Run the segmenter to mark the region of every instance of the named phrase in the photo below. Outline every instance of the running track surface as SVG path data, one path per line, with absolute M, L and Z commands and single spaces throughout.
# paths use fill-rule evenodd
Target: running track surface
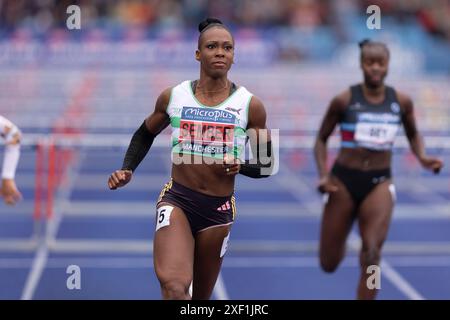
M 163 185 L 169 178 L 170 154 L 167 148 L 154 148 L 138 169 L 132 182 L 125 188 L 114 192 L 107 189 L 106 181 L 109 174 L 120 166 L 125 149 L 83 150 L 73 153 L 73 159 L 55 199 L 55 215 L 50 222 L 38 224 L 32 219 L 35 175 L 35 151 L 25 149 L 18 169 L 17 182 L 23 192 L 24 200 L 15 207 L 0 206 L 0 299 L 160 299 L 159 284 L 154 273 L 152 257 L 152 242 L 154 227 L 155 201 Z M 255 180 L 239 176 L 236 183 L 237 219 L 232 229 L 230 245 L 212 299 L 354 299 L 359 273 L 357 249 L 359 240 L 357 227 L 349 239 L 347 256 L 334 274 L 326 274 L 318 267 L 317 250 L 322 202 L 315 190 L 316 176 L 311 151 L 282 150 L 280 156 L 281 167 L 278 173 L 269 179 Z M 450 174 L 448 166 L 437 176 L 423 171 L 407 152 L 399 152 L 394 155 L 393 169 L 398 198 L 384 253 L 379 299 L 450 299 Z M 78 265 L 81 271 L 81 290 L 68 290 L 67 283 L 69 265 Z M 450 154 L 438 149 L 435 153 L 449 163 Z

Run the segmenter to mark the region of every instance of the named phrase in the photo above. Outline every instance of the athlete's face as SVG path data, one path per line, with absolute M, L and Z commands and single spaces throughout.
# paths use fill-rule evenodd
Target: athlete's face
M 202 70 L 208 75 L 214 78 L 225 76 L 231 67 L 234 57 L 234 41 L 229 31 L 221 27 L 212 27 L 204 32 L 199 39 L 199 47 L 196 53 L 196 60 L 200 61 Z
M 361 63 L 361 67 L 363 71 L 365 83 L 370 87 L 378 87 L 382 85 L 386 76 L 388 71 L 389 55 L 385 48 L 382 46 L 368 46 L 363 48 Z

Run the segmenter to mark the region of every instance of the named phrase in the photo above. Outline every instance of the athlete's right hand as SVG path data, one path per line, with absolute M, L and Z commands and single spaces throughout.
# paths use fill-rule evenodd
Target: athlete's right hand
M 332 182 L 329 176 L 327 175 L 320 179 L 317 187 L 318 191 L 323 194 L 324 193 L 332 193 L 338 191 L 338 187 L 334 184 Z
M 13 179 L 2 179 L 2 181 L 0 187 L 0 197 L 4 197 L 4 202 L 9 205 L 14 205 L 19 201 L 22 199 L 22 195 L 18 189 Z
M 131 180 L 132 176 L 132 171 L 130 170 L 117 170 L 111 174 L 108 180 L 108 185 L 110 189 L 111 190 L 115 190 L 118 188 L 122 187 L 128 183 Z

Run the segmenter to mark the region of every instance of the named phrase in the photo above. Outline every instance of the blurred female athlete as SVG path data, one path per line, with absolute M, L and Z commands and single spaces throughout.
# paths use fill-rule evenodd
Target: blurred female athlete
M 320 178 L 318 187 L 319 191 L 328 195 L 322 218 L 320 246 L 320 265 L 325 272 L 334 272 L 344 256 L 346 241 L 354 220 L 357 219 L 362 240 L 362 247 L 360 253 L 360 263 L 361 271 L 357 294 L 358 299 L 374 299 L 378 291 L 369 289 L 366 282 L 370 275 L 367 271 L 368 266 L 380 264 L 382 246 L 386 238 L 395 200 L 395 191 L 391 176 L 391 168 L 392 146 L 398 129 L 402 123 L 412 151 L 424 168 L 438 173 L 443 165 L 443 161 L 426 155 L 421 137 L 416 127 L 413 104 L 409 97 L 384 84 L 388 69 L 389 51 L 386 44 L 366 40 L 360 43 L 361 53 L 360 60 L 365 82 L 354 86 L 333 98 L 326 113 L 317 136 L 314 151 Z M 330 173 L 327 169 L 327 140 L 339 122 L 341 133 L 341 149 Z

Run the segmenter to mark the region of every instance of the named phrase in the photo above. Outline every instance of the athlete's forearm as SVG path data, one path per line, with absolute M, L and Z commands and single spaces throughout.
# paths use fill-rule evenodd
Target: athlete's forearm
M 130 170 L 134 172 L 138 166 L 145 157 L 149 150 L 154 140 L 155 135 L 149 132 L 144 121 L 144 122 L 137 130 L 134 134 L 131 140 L 124 159 L 122 167 L 122 170 Z
M 241 165 L 239 173 L 246 176 L 253 178 L 263 178 L 268 177 L 272 174 L 274 166 L 274 153 L 273 153 L 271 141 L 269 141 L 266 143 L 258 146 L 256 150 L 256 155 L 255 159 L 247 160 L 243 163 Z
M 21 133 L 18 127 L 4 117 L 0 116 L 0 133 L 2 137 L 4 137 L 6 144 L 1 175 L 1 178 L 5 180 L 10 180 L 14 179 L 20 156 L 20 143 Z
M 2 179 L 9 179 L 13 180 L 14 179 L 20 156 L 20 145 L 18 144 L 7 144 L 5 150 L 4 158 L 3 160 L 2 175 Z
M 425 149 L 423 139 L 421 135 L 417 132 L 415 134 L 409 137 L 408 138 L 411 149 L 411 150 L 415 156 L 416 156 L 419 161 L 423 158 L 425 157 Z
M 320 179 L 328 174 L 327 167 L 327 149 L 326 142 L 322 141 L 321 139 L 317 139 L 314 148 L 314 153 L 316 164 L 318 171 Z

